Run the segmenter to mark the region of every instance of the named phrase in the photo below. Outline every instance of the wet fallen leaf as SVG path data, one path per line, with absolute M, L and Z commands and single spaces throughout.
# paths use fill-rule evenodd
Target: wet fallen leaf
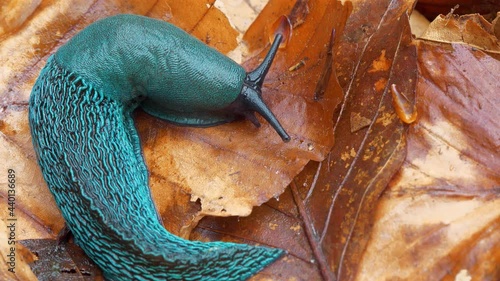
M 372 221 L 372 213 L 381 194 L 392 176 L 399 168 L 405 156 L 405 132 L 407 127 L 398 118 L 392 105 L 392 98 L 388 88 L 395 82 L 413 102 L 415 85 L 417 78 L 417 65 L 415 48 L 412 43 L 407 14 L 413 4 L 413 0 L 396 4 L 388 1 L 353 1 L 352 13 L 347 22 L 338 45 L 334 49 L 334 62 L 338 76 L 346 93 L 345 98 L 334 116 L 335 145 L 323 162 L 311 162 L 291 184 L 291 189 L 276 201 L 271 202 L 255 211 L 258 217 L 241 219 L 237 230 L 230 226 L 237 222 L 214 218 L 203 219 L 195 235 L 220 239 L 250 241 L 253 237 L 270 245 L 286 249 L 289 253 L 286 258 L 274 264 L 253 280 L 286 280 L 296 278 L 302 280 L 349 280 L 355 276 L 359 260 L 369 237 Z M 321 16 L 316 15 L 321 6 L 309 3 L 309 15 L 300 17 L 301 23 L 298 28 Z M 324 29 L 322 24 L 315 24 L 316 31 Z M 273 13 L 265 10 L 260 14 Z M 260 237 L 268 237 L 266 241 Z
M 208 238 L 213 234 L 230 240 L 245 234 L 261 220 L 258 230 L 265 227 L 274 239 L 272 244 L 289 250 L 289 255 L 280 263 L 275 263 L 253 280 L 322 280 L 487 280 L 497 280 L 500 275 L 498 267 L 500 260 L 500 208 L 500 164 L 498 150 L 500 143 L 498 119 L 500 63 L 490 50 L 480 50 L 461 41 L 447 44 L 425 40 L 416 42 L 418 57 L 412 57 L 414 67 L 418 65 L 419 77 L 406 91 L 414 89 L 419 118 L 408 128 L 408 155 L 401 169 L 389 160 L 380 163 L 395 174 L 386 192 L 382 193 L 384 187 L 370 188 L 372 182 L 384 181 L 386 185 L 391 175 L 370 177 L 366 182 L 356 183 L 349 180 L 334 164 L 340 162 L 356 166 L 361 158 L 357 150 L 342 150 L 344 138 L 336 134 L 336 144 L 326 161 L 319 163 L 310 163 L 278 201 L 274 200 L 255 210 L 255 215 L 237 221 L 244 228 L 230 229 L 226 225 L 227 220 L 208 218 L 202 220 L 197 233 Z M 368 20 L 364 25 L 356 25 L 370 32 L 364 37 L 349 41 L 350 28 L 357 15 L 355 11 L 346 26 L 344 38 L 356 48 L 345 48 L 344 62 L 337 60 L 337 72 L 344 88 L 348 90 L 353 79 L 363 85 L 364 79 L 357 79 L 358 71 L 369 78 L 371 62 L 348 64 L 349 54 L 359 52 L 360 62 L 374 49 L 379 51 L 385 48 L 370 48 L 370 41 L 381 43 L 377 32 L 399 34 L 387 30 L 388 26 Z M 364 124 L 356 113 L 349 116 L 340 114 L 338 128 L 349 121 Z M 484 36 L 491 40 L 486 23 L 482 31 L 461 30 L 468 36 Z M 369 16 L 388 19 L 397 5 L 389 5 L 390 9 L 381 17 L 372 12 Z M 391 144 L 384 146 L 385 153 L 393 151 L 396 158 L 402 154 Z M 370 168 L 364 163 L 365 173 L 373 173 L 382 167 L 374 165 Z M 354 2 L 354 10 L 368 15 L 362 4 Z M 364 59 L 382 66 L 382 59 Z M 364 201 L 357 201 L 355 195 L 363 191 Z M 319 238 L 337 234 L 334 239 L 326 241 Z M 364 129 L 363 125 L 350 130 L 352 134 Z M 392 75 L 404 75 L 399 67 Z M 399 48 L 407 46 L 407 52 L 414 47 L 399 43 Z M 349 211 L 356 207 L 359 211 L 352 216 Z M 371 1 L 365 5 L 385 6 Z M 325 231 L 324 224 L 330 219 L 329 229 Z M 349 145 L 357 143 L 351 135 Z M 382 196 L 381 202 L 370 196 Z M 405 54 L 404 48 L 395 52 Z M 355 69 L 362 65 L 366 71 Z M 316 194 L 315 204 L 310 203 Z M 387 47 L 389 40 L 382 40 Z M 358 45 L 367 41 L 368 46 Z M 430 31 L 439 33 L 441 29 Z M 397 42 L 407 42 L 407 38 Z M 453 34 L 452 38 L 461 37 Z
M 499 155 L 500 139 L 499 114 L 500 62 L 482 51 L 462 44 L 434 44 L 423 41 L 418 46 L 420 76 L 417 85 L 417 104 L 420 115 L 417 124 L 411 127 L 408 134 L 408 154 L 401 169 L 391 182 L 377 209 L 377 218 L 372 235 L 372 240 L 365 254 L 359 276 L 371 276 L 360 280 L 410 279 L 415 280 L 457 280 L 461 275 L 473 280 L 498 280 L 500 259 L 500 159 Z
M 499 275 L 500 215 L 500 163 L 498 151 L 500 144 L 498 114 L 500 79 L 500 63 L 492 50 L 478 50 L 476 46 L 465 45 L 462 38 L 476 36 L 483 40 L 491 40 L 489 23 L 485 23 L 481 31 L 457 29 L 447 32 L 450 39 L 448 44 L 424 40 L 418 43 L 419 65 L 419 80 L 417 86 L 417 104 L 420 115 L 418 123 L 410 128 L 408 136 L 408 155 L 401 169 L 391 182 L 378 207 L 372 242 L 366 253 L 361 272 L 373 276 L 368 280 L 394 278 L 457 280 L 461 278 L 476 280 L 497 280 Z M 477 21 L 484 22 L 476 15 L 460 18 L 473 21 L 463 25 L 469 26 Z M 428 31 L 435 34 L 441 29 Z M 457 18 L 451 17 L 452 25 Z M 412 264 L 419 264 L 418 268 Z
M 337 65 L 353 65 L 352 72 L 348 73 L 346 68 L 342 67 L 344 73 L 339 73 L 339 81 L 346 77 L 349 82 L 344 85 L 346 97 L 338 114 L 335 132 L 336 143 L 326 160 L 318 164 L 310 164 L 291 186 L 301 216 L 311 223 L 304 226 L 324 279 L 329 280 L 348 280 L 354 277 L 365 246 L 368 241 L 372 222 L 372 212 L 388 181 L 398 169 L 405 155 L 405 132 L 407 128 L 395 113 L 389 88 L 391 84 L 397 84 L 413 103 L 414 91 L 417 76 L 415 48 L 412 44 L 407 13 L 413 5 L 413 1 L 401 2 L 397 4 L 387 1 L 353 2 L 355 12 L 347 23 L 344 35 L 345 40 L 339 50 L 352 49 L 360 52 L 350 53 L 338 53 Z M 352 131 L 351 117 L 353 113 L 370 120 L 369 126 Z M 361 34 L 357 22 L 365 20 L 369 10 L 370 16 L 379 19 L 366 23 Z

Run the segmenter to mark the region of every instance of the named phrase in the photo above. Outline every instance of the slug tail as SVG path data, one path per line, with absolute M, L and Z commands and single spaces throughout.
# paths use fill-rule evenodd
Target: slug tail
M 203 280 L 245 280 L 257 273 L 283 255 L 284 251 L 280 249 L 234 244 L 229 244 L 219 250 L 216 256 L 218 258 L 207 260 L 200 260 L 200 268 L 199 272 L 204 276 Z M 214 268 L 210 268 L 205 266 L 212 263 L 217 260 L 218 266 Z
M 139 139 L 131 117 L 132 108 L 104 95 L 79 76 L 64 69 L 51 56 L 36 82 L 30 98 L 29 117 L 33 143 L 44 178 L 77 242 L 91 259 L 102 269 L 106 277 L 110 280 L 245 280 L 283 255 L 283 250 L 241 244 L 214 242 L 206 243 L 182 239 L 166 231 L 160 222 L 149 190 L 147 169 L 140 152 Z
M 194 252 L 190 254 L 181 254 L 176 256 L 172 263 L 168 264 L 163 260 L 155 266 L 153 262 L 149 264 L 144 268 L 139 268 L 136 261 L 130 265 L 136 267 L 136 270 L 144 270 L 148 272 L 149 280 L 204 280 L 211 281 L 222 280 L 229 281 L 246 280 L 270 264 L 283 255 L 284 251 L 280 249 L 221 242 L 212 242 L 206 243 L 184 240 L 192 246 L 185 253 L 190 252 L 199 247 L 199 251 Z M 110 275 L 110 279 L 115 280 L 118 275 Z M 168 247 L 182 247 L 179 243 Z M 149 261 L 154 261 L 154 258 L 149 257 Z

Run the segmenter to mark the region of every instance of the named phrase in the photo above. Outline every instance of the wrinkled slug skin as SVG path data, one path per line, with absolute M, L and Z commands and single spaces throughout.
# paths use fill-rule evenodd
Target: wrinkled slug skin
M 148 186 L 148 172 L 141 153 L 139 138 L 131 116 L 132 111 L 139 105 L 154 116 L 183 125 L 207 126 L 230 121 L 231 117 L 220 113 L 219 109 L 226 107 L 238 96 L 245 73 L 241 67 L 170 24 L 139 16 L 121 15 L 99 21 L 82 31 L 49 58 L 32 90 L 29 106 L 29 120 L 35 150 L 44 178 L 77 242 L 91 259 L 97 263 L 108 280 L 245 280 L 282 255 L 282 250 L 241 244 L 214 242 L 205 243 L 185 240 L 171 234 L 160 223 Z

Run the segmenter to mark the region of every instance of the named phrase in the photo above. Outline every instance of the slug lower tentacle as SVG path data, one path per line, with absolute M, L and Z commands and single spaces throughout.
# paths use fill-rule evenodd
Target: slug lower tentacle
M 142 156 L 138 135 L 131 116 L 134 109 L 139 106 L 152 115 L 183 125 L 210 126 L 231 121 L 239 115 L 251 115 L 256 110 L 273 125 L 285 141 L 290 139 L 277 120 L 260 98 L 260 87 L 280 41 L 274 43 L 265 69 L 258 78 L 246 74 L 241 67 L 170 24 L 138 16 L 120 15 L 99 21 L 82 31 L 50 57 L 34 86 L 30 99 L 29 118 L 35 151 L 44 177 L 76 241 L 93 261 L 100 266 L 106 278 L 112 280 L 244 280 L 263 268 L 283 254 L 283 250 L 242 244 L 215 242 L 204 243 L 182 239 L 169 233 L 161 224 L 150 194 L 147 169 Z

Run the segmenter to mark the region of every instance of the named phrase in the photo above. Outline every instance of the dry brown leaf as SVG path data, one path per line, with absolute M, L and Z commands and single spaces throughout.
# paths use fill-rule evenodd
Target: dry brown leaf
M 500 56 L 500 45 L 498 39 L 493 32 L 492 24 L 484 19 L 483 17 L 477 14 L 459 16 L 450 14 L 446 16 L 440 15 L 433 21 L 424 33 L 419 39 L 445 43 L 462 43 L 480 49 L 489 53 L 494 53 Z
M 500 2 L 496 0 L 419 0 L 415 8 L 417 10 L 424 14 L 428 19 L 433 20 L 441 14 L 447 14 L 453 10 L 453 13 L 462 15 L 478 13 L 484 15 L 490 15 L 495 13 L 500 10 Z
M 499 62 L 482 52 L 462 45 L 438 46 L 419 44 L 419 61 L 422 78 L 418 79 L 417 98 L 420 117 L 410 130 L 409 143 L 410 155 L 403 168 L 394 179 L 377 212 L 374 232 L 370 235 L 369 227 L 362 230 L 354 229 L 350 247 L 358 250 L 358 255 L 346 255 L 345 266 L 348 273 L 340 279 L 372 280 L 407 279 L 416 280 L 496 280 L 500 274 L 498 270 L 500 237 L 499 194 L 499 156 L 498 115 Z M 308 221 L 295 205 L 298 201 L 293 199 L 292 191 L 288 190 L 278 201 L 274 200 L 255 210 L 255 216 L 239 219 L 204 219 L 196 233 L 202 237 L 216 237 L 236 241 L 243 237 L 251 241 L 252 237 L 270 236 L 275 237 L 273 245 L 288 249 L 289 254 L 283 261 L 273 264 L 253 280 L 318 280 L 322 278 L 315 263 L 320 263 L 314 253 L 318 251 L 305 234 L 307 226 L 315 224 L 319 217 L 312 215 Z M 348 86 L 352 64 L 337 62 L 339 75 Z M 316 189 L 328 190 L 331 185 L 317 183 L 322 175 L 321 169 L 317 169 L 318 173 L 311 173 L 310 182 L 316 182 Z M 339 238 L 326 246 L 326 254 L 344 241 Z M 371 34 L 372 22 L 368 22 L 363 28 L 369 31 L 366 38 L 377 41 Z M 348 58 L 348 54 L 365 48 L 346 48 L 342 54 Z M 338 204 L 351 204 L 349 200 L 339 200 Z M 361 244 L 369 238 L 366 248 Z M 343 140 L 337 136 L 337 145 Z M 376 18 L 376 13 L 371 13 L 372 18 Z M 332 212 L 334 217 L 341 212 Z M 366 219 L 369 215 L 361 213 Z
M 284 249 L 288 251 L 287 255 L 267 267 L 249 280 L 255 281 L 260 280 L 323 280 L 313 253 L 311 246 L 304 230 L 304 225 L 296 206 L 291 190 L 289 188 L 277 199 L 272 199 L 267 203 L 255 208 L 251 216 L 239 218 L 234 217 L 226 218 L 207 217 L 203 219 L 194 231 L 191 237 L 198 240 L 207 241 L 220 240 L 241 243 L 253 243 L 265 241 L 265 245 L 270 245 Z

